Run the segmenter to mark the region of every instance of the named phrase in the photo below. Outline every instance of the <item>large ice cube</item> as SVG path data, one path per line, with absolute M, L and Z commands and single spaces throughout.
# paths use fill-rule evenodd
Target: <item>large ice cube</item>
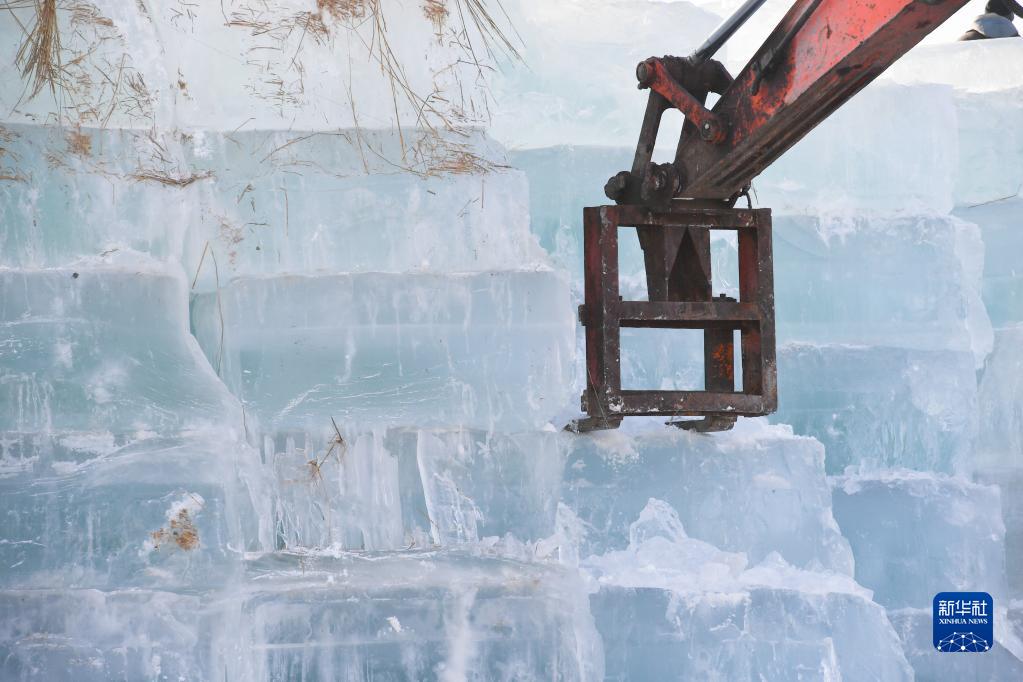
M 114 254 L 105 261 L 92 259 L 62 268 L 28 270 L 0 269 L 0 323 L 6 331 L 0 350 L 0 431 L 38 433 L 73 431 L 122 435 L 143 431 L 174 434 L 187 430 L 217 429 L 222 432 L 237 429 L 242 422 L 238 403 L 217 379 L 188 329 L 187 294 L 183 274 L 132 254 Z
M 601 645 L 588 610 L 586 595 L 572 573 L 556 566 L 526 563 L 468 552 L 412 552 L 404 554 L 342 554 L 331 557 L 297 554 L 267 555 L 250 561 L 250 584 L 228 606 L 238 608 L 235 632 L 229 624 L 215 650 L 222 652 L 214 677 L 233 679 L 282 679 L 311 676 L 320 679 L 395 679 L 498 680 L 539 679 L 600 680 L 603 672 Z
M 975 473 L 975 480 L 980 483 L 999 487 L 1001 502 L 1001 514 L 1005 527 L 1005 557 L 1006 577 L 1010 593 L 1015 596 L 1023 594 L 1023 467 L 1017 465 L 1009 467 L 982 469 Z M 1019 652 L 1023 657 L 1023 647 Z
M 564 458 L 553 432 L 509 434 L 466 430 L 382 429 L 359 435 L 344 435 L 344 445 L 308 434 L 280 434 L 264 443 L 264 458 L 275 472 L 274 503 L 278 542 L 287 547 L 330 546 L 372 550 L 438 546 L 480 541 L 483 537 L 510 534 L 524 540 L 552 536 Z
M 377 155 L 401 156 L 401 134 L 393 130 L 314 132 L 157 133 L 81 128 L 70 134 L 55 127 L 13 125 L 0 130 L 5 155 L 0 155 L 0 176 L 10 176 L 0 197 L 0 264 L 19 267 L 62 266 L 83 256 L 128 249 L 141 250 L 156 259 L 181 263 L 198 290 L 209 290 L 235 276 L 282 272 L 475 271 L 537 266 L 547 260 L 529 234 L 527 182 L 522 172 L 503 167 L 504 150 L 480 131 L 453 138 L 459 147 L 440 167 L 417 173 L 397 173 Z M 368 158 L 363 144 L 377 152 Z
M 609 679 L 798 679 L 804 677 L 830 679 L 910 679 L 911 674 L 882 608 L 870 601 L 870 594 L 845 574 L 796 570 L 774 552 L 758 565 L 747 569 L 745 555 L 722 551 L 705 542 L 688 537 L 675 511 L 664 501 L 651 499 L 630 528 L 628 548 L 585 559 L 581 565 L 594 583 L 590 605 L 605 644 L 606 674 Z M 871 657 L 862 657 L 863 650 L 871 651 Z
M 243 422 L 239 404 L 216 377 L 188 329 L 186 284 L 180 271 L 130 252 L 120 252 L 55 269 L 0 269 L 0 323 L 6 331 L 0 360 L 0 483 L 6 503 L 3 514 L 6 533 L 0 546 L 5 585 L 113 587 L 132 584 L 204 584 L 227 581 L 236 553 L 269 539 L 266 514 L 255 501 L 259 484 L 258 455 L 239 440 Z
M 248 546 L 260 547 L 260 524 L 264 542 L 269 538 L 268 508 L 258 494 L 258 455 L 235 440 L 202 438 L 150 439 L 97 452 L 94 444 L 78 444 L 68 437 L 61 448 L 37 450 L 32 468 L 0 479 L 4 533 L 0 548 L 0 562 L 6 567 L 0 582 L 6 587 L 95 587 L 108 589 L 149 584 L 163 589 L 177 586 L 223 584 L 237 574 L 238 554 Z
M 944 213 L 952 209 L 958 156 L 955 139 L 957 118 L 953 90 L 947 86 L 922 84 L 911 86 L 878 83 L 870 86 L 847 103 L 767 169 L 753 184 L 758 203 L 779 213 L 830 213 L 855 212 Z
M 208 199 L 210 216 L 192 223 L 185 258 L 187 271 L 197 270 L 205 243 L 209 242 L 216 252 L 221 283 L 237 276 L 269 273 L 447 271 L 463 272 L 537 267 L 546 260 L 530 234 L 526 216 L 528 197 L 526 180 L 521 172 L 503 167 L 504 150 L 479 130 L 456 139 L 460 151 L 441 168 L 425 169 L 420 174 L 396 173 L 381 160 L 381 155 L 400 156 L 402 136 L 397 130 L 208 135 L 189 141 L 183 150 L 192 166 L 217 168 Z M 199 274 L 199 288 L 213 288 L 216 274 L 208 261 Z M 370 162 L 364 144 L 375 150 Z
M 606 680 L 671 679 L 733 680 L 738 679 L 867 679 L 912 680 L 912 673 L 883 610 L 868 600 L 849 594 L 810 595 L 790 590 L 760 588 L 734 594 L 678 594 L 665 589 L 608 587 L 591 597 L 591 607 L 605 646 Z
M 564 436 L 568 450 L 563 499 L 582 521 L 587 531 L 582 555 L 623 547 L 628 541 L 628 526 L 653 496 L 674 506 L 690 536 L 732 552 L 745 552 L 754 563 L 776 551 L 789 562 L 800 567 L 822 566 L 832 570 L 852 573 L 850 548 L 840 534 L 830 512 L 830 492 L 824 476 L 824 450 L 814 439 L 793 436 L 790 428 L 744 419 L 735 431 L 709 436 L 663 428 L 636 435 L 618 432 L 600 433 L 584 436 Z
M 956 205 L 968 206 L 997 201 L 1017 196 L 1023 183 L 1023 133 L 1020 129 L 1021 116 L 1020 103 L 1023 98 L 1023 83 L 1010 90 L 980 94 L 960 94 L 957 100 L 959 127 L 959 167 L 956 179 Z
M 202 595 L 133 589 L 108 591 L 39 589 L 35 590 L 0 591 L 0 611 L 4 616 L 0 623 L 0 677 L 6 680 L 64 679 L 86 682 L 102 682 L 113 679 L 188 680 L 211 679 L 209 637 L 205 626 L 206 606 Z
M 982 293 L 984 304 L 995 328 L 1023 322 L 1023 271 L 1019 267 L 1016 255 L 1023 244 L 1023 232 L 1020 228 L 1020 217 L 1023 213 L 1023 199 L 1014 196 L 1000 201 L 957 209 L 956 215 L 977 225 L 980 230 L 984 246 L 984 261 Z
M 993 469 L 1023 469 L 1023 393 L 1020 386 L 1020 378 L 1023 374 L 1023 359 L 1019 350 L 1023 347 L 1023 324 L 998 330 L 995 335 L 995 348 L 984 367 L 979 385 L 978 406 L 980 417 L 980 427 L 976 447 L 975 462 L 976 468 Z
M 794 432 L 813 436 L 824 444 L 826 467 L 829 474 L 840 474 L 849 466 L 863 470 L 897 467 L 950 473 L 971 470 L 973 463 L 973 442 L 977 429 L 977 390 L 973 354 L 966 352 L 940 351 L 915 351 L 900 348 L 790 344 L 779 350 L 779 410 L 771 419 L 792 425 Z
M 818 217 L 778 216 L 774 220 L 775 295 L 779 338 L 785 341 L 825 344 L 877 345 L 918 350 L 948 350 L 972 352 L 979 364 L 992 346 L 991 327 L 980 296 L 984 248 L 976 226 L 950 216 L 889 216 L 835 215 Z
M 240 278 L 218 292 L 197 296 L 192 306 L 193 328 L 204 350 L 233 393 L 241 399 L 251 420 L 266 432 L 291 429 L 321 432 L 334 416 L 347 430 L 358 424 L 462 425 L 513 430 L 541 426 L 571 400 L 570 378 L 574 368 L 575 325 L 565 280 L 555 272 L 540 270 L 459 275 L 373 274 Z
M 181 136 L 169 133 L 80 128 L 74 131 L 55 126 L 15 125 L 0 126 L 0 175 L 7 177 L 0 192 L 0 264 L 13 267 L 46 267 L 65 266 L 81 257 L 133 249 L 160 261 L 179 260 L 188 225 L 199 223 L 205 188 L 211 183 L 208 164 L 190 168 L 185 161 Z
M 1004 542 L 1005 529 L 1001 515 L 1000 495 L 997 487 L 975 484 L 964 479 L 920 472 L 901 471 L 867 476 L 835 477 L 833 502 L 835 518 L 853 548 L 856 580 L 874 591 L 875 600 L 889 608 L 926 608 L 937 593 L 944 591 L 987 591 L 997 599 L 1005 594 L 1006 583 Z

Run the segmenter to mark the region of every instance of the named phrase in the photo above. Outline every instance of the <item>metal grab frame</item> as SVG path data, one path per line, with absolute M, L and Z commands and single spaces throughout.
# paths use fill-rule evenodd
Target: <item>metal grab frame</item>
M 650 92 L 631 169 L 614 174 L 605 185 L 605 195 L 619 205 L 584 209 L 586 302 L 579 317 L 586 327 L 587 383 L 581 406 L 590 415 L 568 427 L 580 431 L 617 427 L 629 415 L 703 416 L 704 420 L 673 423 L 704 432 L 731 428 L 737 416 L 764 415 L 776 410 L 777 398 L 769 212 L 731 209 L 759 173 L 967 2 L 963 0 L 795 0 L 787 14 L 735 78 L 712 56 L 763 3 L 748 0 L 690 57 L 651 57 L 637 65 L 638 86 Z M 705 391 L 639 391 L 622 389 L 620 370 L 620 330 L 623 326 L 703 329 L 705 342 Z M 740 301 L 711 298 L 709 235 L 710 229 L 737 229 L 740 243 Z M 636 225 L 645 260 L 649 302 L 619 301 L 617 274 L 617 227 Z M 686 116 L 673 162 L 653 163 L 653 153 L 663 113 L 673 108 Z M 742 334 L 743 391 L 736 392 L 729 345 L 736 329 Z M 706 105 L 711 92 L 720 95 L 710 108 Z
M 581 398 L 582 408 L 589 417 L 573 422 L 568 429 L 579 432 L 618 427 L 625 416 L 652 415 L 675 416 L 704 416 L 703 420 L 677 422 L 681 426 L 701 431 L 729 429 L 737 417 L 766 415 L 776 410 L 777 400 L 771 216 L 769 209 L 687 208 L 676 202 L 663 209 L 629 205 L 584 208 L 585 303 L 580 309 L 580 319 L 586 330 L 587 387 Z M 665 391 L 623 389 L 621 384 L 620 331 L 622 327 L 646 328 L 699 329 L 704 331 L 705 390 Z M 618 228 L 635 226 L 649 241 L 659 236 L 674 254 L 671 262 L 653 263 L 647 250 L 648 301 L 623 301 L 619 295 Z M 712 296 L 710 264 L 710 230 L 737 230 L 739 267 L 739 300 Z M 741 335 L 742 392 L 735 391 L 733 334 L 736 329 Z

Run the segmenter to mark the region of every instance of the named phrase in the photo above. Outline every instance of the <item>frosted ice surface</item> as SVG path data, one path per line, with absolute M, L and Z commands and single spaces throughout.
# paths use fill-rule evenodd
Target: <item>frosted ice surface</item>
M 833 482 L 833 507 L 835 517 L 855 556 L 855 580 L 874 591 L 875 601 L 889 608 L 923 608 L 930 605 L 935 594 L 942 591 L 969 591 L 982 588 L 998 600 L 1005 590 L 1005 526 L 998 511 L 1001 507 L 999 487 L 976 484 L 964 479 L 922 472 L 893 471 L 873 476 L 854 476 L 836 477 Z
M 631 436 L 619 432 L 573 438 L 569 442 L 562 499 L 582 521 L 586 530 L 583 555 L 623 548 L 629 540 L 628 529 L 652 496 L 673 506 L 690 536 L 727 551 L 745 553 L 754 564 L 774 551 L 799 567 L 820 566 L 839 572 L 852 573 L 851 554 L 830 513 L 830 491 L 824 476 L 823 450 L 816 440 L 792 435 L 790 428 L 748 421 L 735 431 L 709 438 L 680 431 L 658 431 Z
M 470 125 L 483 122 L 484 83 L 476 83 L 478 66 L 458 40 L 436 40 L 437 28 L 423 11 L 387 1 L 373 5 L 391 37 L 387 50 L 391 65 L 400 69 L 400 85 L 423 98 L 436 91 L 424 113 L 423 100 L 392 93 L 370 41 L 382 30 L 360 4 L 320 6 L 299 0 L 213 5 L 212 12 L 198 6 L 182 11 L 175 2 L 127 3 L 117 0 L 97 0 L 85 10 L 57 14 L 66 56 L 85 53 L 84 64 L 65 64 L 70 75 L 102 80 L 111 73 L 122 77 L 113 97 L 109 87 L 76 88 L 74 100 L 60 104 L 62 119 L 79 117 L 117 127 L 144 129 L 150 127 L 231 131 L 288 129 L 331 130 L 356 126 L 368 128 L 403 125 L 407 134 L 425 118 L 436 126 L 446 117 Z M 49 121 L 55 107 L 52 96 L 26 97 L 19 68 L 0 72 L 0 103 L 6 119 L 21 122 Z M 0 63 L 12 65 L 23 38 L 22 23 L 32 15 L 19 11 L 17 19 L 0 24 Z M 137 78 L 145 88 L 128 87 Z M 323 7 L 338 7 L 336 12 L 319 12 Z M 442 101 L 443 94 L 453 94 L 451 103 Z
M 236 279 L 218 292 L 196 296 L 192 309 L 193 329 L 211 362 L 262 429 L 322 429 L 333 415 L 344 414 L 347 423 L 439 426 L 460 424 L 485 428 L 538 428 L 565 406 L 574 392 L 569 382 L 574 370 L 575 321 L 564 276 L 549 270 L 453 275 L 371 273 Z
M 975 458 L 974 441 L 977 434 L 977 385 L 973 354 L 965 352 L 911 350 L 878 346 L 860 346 L 787 344 L 778 353 L 779 409 L 771 420 L 791 425 L 796 433 L 815 436 L 825 447 L 827 473 L 840 474 L 849 466 L 862 470 L 901 467 L 950 473 L 971 470 Z
M 19 617 L 6 620 L 0 632 L 0 670 L 7 679 L 34 678 L 42 671 L 59 671 L 70 679 L 179 679 L 359 679 L 368 672 L 376 679 L 502 680 L 523 679 L 601 679 L 603 657 L 584 591 L 570 573 L 559 566 L 520 562 L 478 553 L 415 552 L 403 555 L 324 555 L 285 553 L 252 556 L 246 563 L 247 581 L 229 593 L 188 595 L 144 590 L 101 592 L 93 590 L 1 592 L 0 601 L 6 614 L 15 608 Z
M 912 679 L 897 638 L 880 607 L 870 601 L 870 593 L 842 574 L 794 569 L 775 553 L 748 570 L 745 555 L 722 551 L 705 542 L 687 537 L 682 522 L 668 503 L 651 498 L 630 528 L 629 547 L 589 558 L 581 565 L 594 582 L 591 607 L 604 641 L 607 679 L 754 679 L 837 678 L 860 679 Z

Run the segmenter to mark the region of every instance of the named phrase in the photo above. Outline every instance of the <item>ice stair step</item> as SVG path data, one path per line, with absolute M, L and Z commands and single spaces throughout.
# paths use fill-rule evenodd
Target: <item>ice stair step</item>
M 192 305 L 192 325 L 200 344 L 232 392 L 243 402 L 254 429 L 265 431 L 296 429 L 321 430 L 331 417 L 350 425 L 382 425 L 463 426 L 511 431 L 540 428 L 572 402 L 576 321 L 565 278 L 551 270 L 501 271 L 460 275 L 376 273 L 239 278 L 215 293 L 196 295 Z
M 637 433 L 609 432 L 570 437 L 562 500 L 578 516 L 584 532 L 582 555 L 597 554 L 627 545 L 629 526 L 652 497 L 672 505 L 690 535 L 729 552 L 746 552 L 751 562 L 758 562 L 774 551 L 798 567 L 818 566 L 850 575 L 853 569 L 851 553 L 831 514 L 831 494 L 824 472 L 824 450 L 816 439 L 795 436 L 789 427 L 768 425 L 761 420 L 742 420 L 734 431 L 706 436 L 661 426 Z

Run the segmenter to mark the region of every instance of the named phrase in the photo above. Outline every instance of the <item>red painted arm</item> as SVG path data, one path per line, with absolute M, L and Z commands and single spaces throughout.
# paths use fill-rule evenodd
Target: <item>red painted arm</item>
M 673 165 L 677 176 L 675 197 L 720 200 L 732 199 L 771 163 L 965 4 L 968 0 L 797 0 L 758 52 L 724 91 L 711 112 L 703 107 L 701 93 L 693 97 L 684 97 L 687 74 L 707 67 L 690 59 L 681 70 L 660 68 L 658 59 L 648 60 L 638 69 L 642 88 L 644 74 L 652 90 L 649 111 L 673 106 L 686 112 L 687 123 Z M 619 180 L 617 196 L 608 195 L 621 203 L 656 203 L 667 198 L 640 191 L 645 175 L 659 170 L 649 168 L 646 149 L 651 147 L 660 115 L 651 125 L 646 120 L 631 178 Z

